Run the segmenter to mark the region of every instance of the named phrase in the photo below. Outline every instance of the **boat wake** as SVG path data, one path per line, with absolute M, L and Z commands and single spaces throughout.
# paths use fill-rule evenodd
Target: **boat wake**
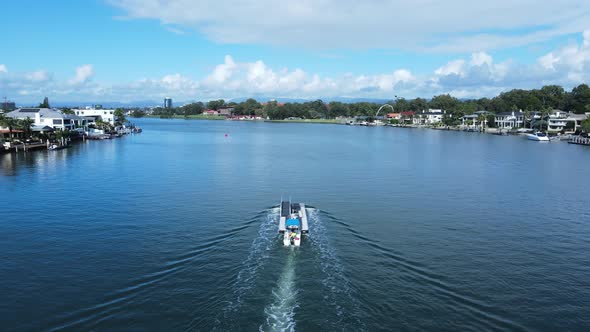
M 365 330 L 364 325 L 356 314 L 359 312 L 359 304 L 344 270 L 343 266 L 334 247 L 330 243 L 329 234 L 327 229 L 321 218 L 322 215 L 318 209 L 308 208 L 308 221 L 313 232 L 309 237 L 313 250 L 317 252 L 319 264 L 322 275 L 321 283 L 324 289 L 323 295 L 324 301 L 334 309 L 339 320 L 335 322 L 335 326 L 343 327 L 348 327 L 355 330 Z
M 243 302 L 243 299 L 254 286 L 256 279 L 258 270 L 267 262 L 272 252 L 273 247 L 276 246 L 277 232 L 276 228 L 279 215 L 279 208 L 276 207 L 269 210 L 265 219 L 260 225 L 257 236 L 253 241 L 248 256 L 242 265 L 243 265 L 238 274 L 234 286 L 234 300 L 229 303 L 225 310 L 225 314 L 238 311 Z
M 295 331 L 295 323 L 294 316 L 295 310 L 298 306 L 297 301 L 297 293 L 295 285 L 295 262 L 297 251 L 292 250 L 286 260 L 285 266 L 279 278 L 278 285 L 272 292 L 273 302 L 265 308 L 266 322 L 260 326 L 259 331 Z

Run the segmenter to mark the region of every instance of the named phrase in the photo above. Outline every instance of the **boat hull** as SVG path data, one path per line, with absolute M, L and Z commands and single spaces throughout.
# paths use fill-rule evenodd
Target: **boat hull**
M 526 134 L 526 138 L 529 140 L 536 141 L 550 141 L 549 137 L 545 136 L 538 136 L 534 134 Z

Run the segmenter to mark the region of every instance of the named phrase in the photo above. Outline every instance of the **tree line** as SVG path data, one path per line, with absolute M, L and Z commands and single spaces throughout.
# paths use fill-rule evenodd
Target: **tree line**
M 512 111 L 535 112 L 552 109 L 557 109 L 578 114 L 590 112 L 590 87 L 584 83 L 568 91 L 557 85 L 549 85 L 533 90 L 515 89 L 504 92 L 493 98 L 485 98 L 461 100 L 448 94 L 434 96 L 429 100 L 422 98 L 407 99 L 399 98 L 388 102 L 396 112 L 419 112 L 430 109 L 442 109 L 453 118 L 483 110 L 493 113 Z M 290 117 L 296 117 L 310 119 L 363 116 L 374 116 L 382 104 L 369 102 L 346 103 L 335 101 L 326 103 L 321 100 L 293 103 L 279 103 L 275 101 L 261 103 L 251 98 L 239 103 L 233 102 L 227 102 L 223 99 L 210 101 L 206 103 L 196 102 L 170 109 L 158 108 L 154 109 L 153 114 L 164 117 L 169 116 L 183 116 L 198 115 L 209 109 L 217 110 L 222 107 L 234 107 L 233 114 L 237 116 L 259 116 L 272 119 L 282 119 Z M 390 112 L 389 108 L 385 110 Z

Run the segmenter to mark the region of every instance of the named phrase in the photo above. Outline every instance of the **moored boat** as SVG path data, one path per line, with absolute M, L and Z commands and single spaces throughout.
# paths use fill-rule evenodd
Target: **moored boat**
M 546 133 L 540 132 L 536 132 L 532 133 L 526 134 L 526 138 L 529 140 L 538 141 L 550 141 L 550 140 Z
M 67 148 L 69 146 L 65 145 L 64 145 L 53 144 L 49 145 L 47 149 L 50 150 L 59 150 Z

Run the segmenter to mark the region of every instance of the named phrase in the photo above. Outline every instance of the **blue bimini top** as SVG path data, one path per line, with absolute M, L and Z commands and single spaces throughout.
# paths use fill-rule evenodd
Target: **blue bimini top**
M 287 220 L 285 225 L 287 226 L 285 227 L 290 227 L 292 226 L 299 227 L 300 221 L 299 223 L 299 219 L 293 218 Z

